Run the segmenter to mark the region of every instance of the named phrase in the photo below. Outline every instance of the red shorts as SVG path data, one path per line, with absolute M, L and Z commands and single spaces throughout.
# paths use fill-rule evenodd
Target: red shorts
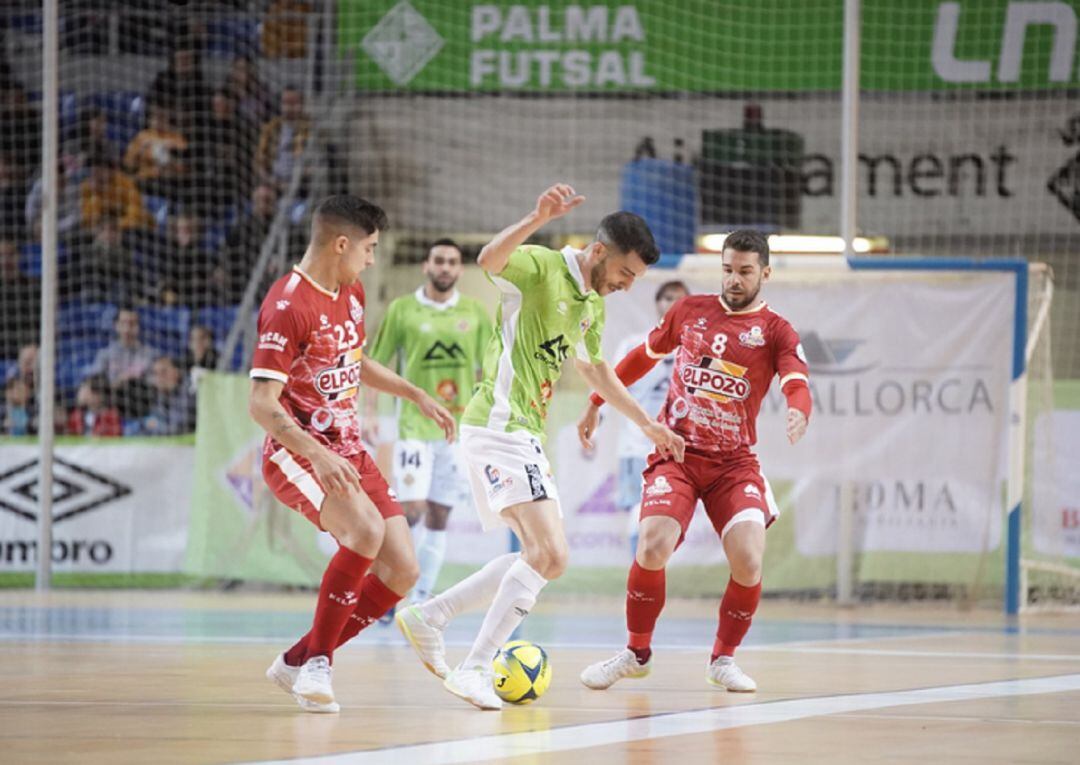
M 767 528 L 777 518 L 778 510 L 767 482 L 761 473 L 757 458 L 749 451 L 715 454 L 688 451 L 682 464 L 670 459 L 660 459 L 654 452 L 643 474 L 643 491 L 640 517 L 661 516 L 674 518 L 681 525 L 680 545 L 684 539 L 699 499 L 703 502 L 707 514 L 716 532 L 722 539 L 734 524 L 745 521 L 761 523 Z
M 276 498 L 285 505 L 297 511 L 322 530 L 319 514 L 325 494 L 308 460 L 279 446 L 275 451 L 264 454 L 263 467 L 264 480 Z M 365 450 L 357 454 L 346 457 L 356 469 L 359 474 L 362 489 L 374 504 L 384 519 L 404 515 L 403 511 L 394 494 L 372 459 Z

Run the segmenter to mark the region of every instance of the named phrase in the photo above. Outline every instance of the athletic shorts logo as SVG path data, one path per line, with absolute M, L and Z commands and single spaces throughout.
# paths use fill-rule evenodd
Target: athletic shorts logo
M 498 484 L 500 480 L 500 474 L 497 468 L 489 464 L 484 467 L 484 473 L 489 483 L 493 486 Z
M 661 475 L 653 479 L 652 485 L 647 488 L 645 493 L 649 496 L 657 496 L 670 493 L 674 491 L 665 476 Z
M 759 490 L 754 484 L 749 484 L 744 487 L 744 494 L 755 497 L 761 500 L 761 494 Z
M 545 489 L 541 472 L 537 464 L 527 464 L 524 466 L 528 479 L 530 492 L 534 500 L 544 499 L 548 497 Z

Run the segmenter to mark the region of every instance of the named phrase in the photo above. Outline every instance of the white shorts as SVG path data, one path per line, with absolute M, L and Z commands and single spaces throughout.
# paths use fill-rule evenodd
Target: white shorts
M 545 499 L 553 500 L 559 505 L 559 496 L 548 460 L 538 439 L 524 431 L 500 432 L 478 426 L 462 426 L 460 430 L 462 448 L 467 465 L 474 503 L 484 530 L 491 530 L 503 524 L 500 513 L 509 506 Z
M 395 491 L 399 502 L 428 501 L 451 508 L 468 501 L 469 493 L 467 488 L 466 471 L 462 463 L 458 444 L 449 444 L 444 440 L 429 441 L 421 440 L 399 440 L 394 445 L 392 473 Z

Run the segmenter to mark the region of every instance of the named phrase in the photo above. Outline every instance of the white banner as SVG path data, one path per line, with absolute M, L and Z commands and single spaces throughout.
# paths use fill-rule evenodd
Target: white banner
M 1036 446 L 1033 470 L 1034 491 L 1032 512 L 1033 546 L 1038 553 L 1056 557 L 1080 558 L 1080 473 L 1077 469 L 1077 456 L 1080 452 L 1080 410 L 1060 410 L 1041 416 L 1036 422 Z
M 889 275 L 846 276 L 800 284 L 779 278 L 765 287 L 768 303 L 790 320 L 800 333 L 810 364 L 814 411 L 807 437 L 793 448 L 783 435 L 786 404 L 774 382 L 759 419 L 757 454 L 771 483 L 792 482 L 793 518 L 781 518 L 780 523 L 795 523 L 796 548 L 807 557 L 835 554 L 839 486 L 846 481 L 855 484 L 856 548 L 864 551 L 973 552 L 996 549 L 1001 544 L 1006 444 L 1006 414 L 1012 344 L 1014 288 L 1012 275 L 991 273 L 921 279 L 900 271 Z M 679 275 L 672 272 L 654 272 L 627 295 L 609 299 L 605 351 L 611 353 L 624 334 L 643 331 L 653 315 L 652 296 L 658 282 Z M 600 485 L 609 476 L 605 454 L 616 448 L 610 432 L 599 437 L 601 452 L 596 459 L 602 470 L 575 471 L 571 478 L 565 466 L 581 458 L 572 453 L 571 441 L 560 438 L 560 486 L 570 527 L 581 513 L 579 484 Z M 708 562 L 720 554 L 708 521 L 699 517 L 694 525 L 709 543 L 676 556 L 682 564 Z M 716 276 L 709 281 L 686 279 L 694 293 L 716 290 Z
M 190 498 L 194 461 L 194 447 L 140 440 L 134 443 L 97 441 L 57 447 L 54 461 L 53 532 L 52 560 L 55 572 L 181 572 L 187 540 Z M 37 558 L 38 449 L 34 445 L 0 445 L 0 555 L 0 572 L 34 571 Z

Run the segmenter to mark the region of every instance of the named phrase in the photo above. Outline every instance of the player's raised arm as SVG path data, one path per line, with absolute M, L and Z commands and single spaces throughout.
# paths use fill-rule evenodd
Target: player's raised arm
M 592 389 L 641 429 L 644 434 L 655 444 L 659 453 L 663 457 L 672 456 L 678 463 L 683 461 L 685 445 L 683 438 L 652 418 L 648 414 L 634 398 L 606 362 L 594 363 L 575 359 L 576 368 Z M 591 447 L 591 443 L 583 441 L 586 446 Z
M 512 252 L 527 241 L 527 239 L 549 221 L 562 217 L 585 201 L 584 197 L 576 194 L 575 190 L 567 184 L 555 184 L 549 188 L 538 198 L 535 208 L 522 219 L 501 231 L 482 249 L 476 261 L 488 274 L 497 275 L 503 271 Z
M 423 415 L 435 422 L 443 431 L 448 442 L 453 442 L 456 437 L 456 423 L 450 412 L 440 405 L 424 391 L 372 359 L 366 358 L 363 363 L 360 376 L 361 382 L 366 386 L 413 402 Z

